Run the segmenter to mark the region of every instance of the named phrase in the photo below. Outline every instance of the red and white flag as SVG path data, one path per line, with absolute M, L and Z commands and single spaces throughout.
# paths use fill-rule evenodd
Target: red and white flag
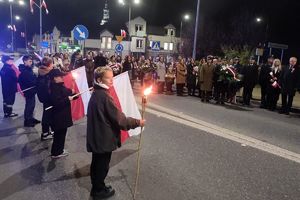
M 64 78 L 64 82 L 66 87 L 75 90 L 75 93 L 82 93 L 77 100 L 73 101 L 71 101 L 71 105 L 72 117 L 73 121 L 79 120 L 80 119 L 84 117 L 87 113 L 88 103 L 90 99 L 91 95 L 88 91 L 89 90 L 87 80 L 85 67 L 83 66 L 72 71 L 67 75 Z
M 41 6 L 45 8 L 46 12 L 46 14 L 49 14 L 49 10 L 47 9 L 47 5 L 45 1 L 46 0 L 43 0 L 42 5 Z
M 30 9 L 32 14 L 34 12 L 33 7 L 34 3 L 35 4 L 34 0 L 30 0 Z
M 124 38 L 126 38 L 126 31 L 122 29 L 121 30 L 121 36 Z
M 118 108 L 128 117 L 132 117 L 137 119 L 141 119 L 141 115 L 138 108 L 132 89 L 129 77 L 128 72 L 126 72 L 114 77 L 113 85 L 115 85 L 110 89 L 110 93 L 113 98 L 114 101 Z M 135 136 L 140 134 L 140 128 L 136 128 L 128 131 L 121 131 L 121 138 L 122 144 L 127 139 L 132 136 Z

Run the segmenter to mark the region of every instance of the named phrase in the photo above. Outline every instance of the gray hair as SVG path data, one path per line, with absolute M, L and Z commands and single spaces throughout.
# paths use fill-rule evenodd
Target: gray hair
M 104 67 L 99 67 L 95 69 L 94 74 L 94 79 L 97 83 L 97 79 L 99 79 L 100 77 L 101 81 L 105 73 L 109 71 L 113 72 L 114 71 L 110 68 L 112 67 L 106 66 Z

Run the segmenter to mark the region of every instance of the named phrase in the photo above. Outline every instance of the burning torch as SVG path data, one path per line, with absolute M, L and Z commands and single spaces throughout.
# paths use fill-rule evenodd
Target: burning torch
M 141 127 L 141 131 L 139 141 L 138 149 L 137 164 L 137 169 L 136 173 L 135 186 L 133 198 L 134 200 L 136 199 L 136 195 L 138 187 L 139 176 L 140 172 L 140 168 L 141 152 L 142 138 L 143 127 Z M 145 89 L 142 98 L 142 120 L 144 120 L 145 110 L 146 110 L 147 98 L 151 93 L 152 91 L 152 86 L 149 86 L 151 87 Z

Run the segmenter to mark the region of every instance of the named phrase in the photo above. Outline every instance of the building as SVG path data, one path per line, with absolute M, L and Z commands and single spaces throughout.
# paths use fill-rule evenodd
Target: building
M 73 29 L 71 32 L 70 37 L 63 37 L 59 31 L 55 26 L 51 34 L 43 34 L 43 42 L 39 42 L 39 36 L 35 35 L 33 40 L 38 50 L 41 45 L 44 52 L 52 53 L 53 52 L 66 52 L 71 53 L 79 49 L 83 49 L 86 51 L 102 51 L 108 56 L 116 54 L 120 55 L 123 57 L 132 54 L 136 56 L 144 55 L 154 57 L 159 55 L 168 56 L 175 56 L 179 54 L 179 49 L 180 39 L 177 34 L 176 29 L 172 24 L 169 24 L 164 27 L 160 27 L 148 26 L 146 20 L 141 17 L 137 17 L 126 23 L 126 25 L 130 36 L 119 42 L 117 40 L 117 35 L 108 30 L 104 30 L 99 33 L 99 38 L 91 39 L 87 39 L 83 42 L 76 41 L 74 38 Z M 121 44 L 122 48 L 116 48 L 117 46 L 120 47 Z

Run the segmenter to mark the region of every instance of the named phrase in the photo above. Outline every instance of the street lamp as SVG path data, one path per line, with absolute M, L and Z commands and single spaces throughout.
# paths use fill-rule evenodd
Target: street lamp
M 18 16 L 15 16 L 15 18 L 17 21 L 21 20 L 20 16 L 16 15 Z
M 128 28 L 129 36 L 131 36 L 131 10 L 132 4 L 136 4 L 137 5 L 141 3 L 141 1 L 139 0 L 128 0 L 127 5 L 128 3 L 129 11 L 129 17 Z M 118 0 L 119 4 L 123 5 L 124 6 L 126 4 L 125 1 L 126 0 Z
M 262 18 L 258 17 L 256 19 L 257 24 L 258 23 L 262 22 Z
M 180 47 L 182 52 L 183 41 L 182 43 L 182 33 L 183 21 L 188 21 L 190 19 L 190 15 L 189 14 L 185 14 L 181 20 L 180 29 Z
M 15 3 L 15 1 L 13 0 L 8 0 L 8 1 L 10 8 L 10 13 L 11 23 L 10 23 L 13 28 L 13 3 Z M 15 30 L 11 29 L 11 49 L 13 53 L 14 50 L 14 31 Z M 19 0 L 18 3 L 20 6 L 24 6 L 25 4 L 24 0 Z M 0 2 L 4 2 L 4 0 L 0 0 Z M 16 20 L 18 20 L 17 17 Z

